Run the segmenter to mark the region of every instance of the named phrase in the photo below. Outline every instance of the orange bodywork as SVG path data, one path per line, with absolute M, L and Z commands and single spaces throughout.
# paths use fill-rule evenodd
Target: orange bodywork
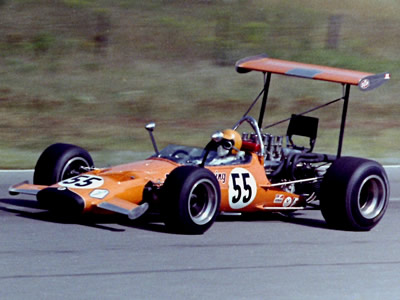
M 249 212 L 261 210 L 276 209 L 287 209 L 287 207 L 295 205 L 299 199 L 298 195 L 286 192 L 281 189 L 273 188 L 266 176 L 264 168 L 257 155 L 253 153 L 253 157 L 250 164 L 222 166 L 212 166 L 206 167 L 215 174 L 219 182 L 221 191 L 221 211 L 228 212 Z M 239 188 L 235 190 L 235 183 L 233 179 L 235 174 L 238 174 L 236 184 Z M 243 179 L 243 174 L 247 175 L 247 184 Z M 243 191 L 241 197 L 238 196 L 239 190 Z M 238 198 L 235 204 L 232 198 Z M 244 198 L 250 198 L 246 202 Z M 251 198 L 248 194 L 252 193 Z M 248 188 L 246 191 L 246 184 Z
M 99 212 L 98 205 L 105 201 L 112 204 L 126 209 L 131 210 L 138 206 L 143 199 L 143 193 L 146 184 L 150 182 L 156 185 L 160 185 L 165 181 L 166 175 L 179 165 L 171 161 L 164 159 L 159 159 L 155 158 L 137 162 L 126 164 L 105 169 L 98 169 L 84 174 L 99 176 L 104 180 L 103 184 L 95 189 L 77 188 L 67 187 L 81 196 L 85 201 L 84 212 Z M 108 192 L 104 197 L 93 197 L 93 190 L 103 190 Z M 62 182 L 54 186 L 61 186 Z
M 180 165 L 170 160 L 156 157 L 152 157 L 146 160 L 103 169 L 97 169 L 63 181 L 52 186 L 59 189 L 67 189 L 79 195 L 84 201 L 84 213 L 91 212 L 95 213 L 108 212 L 100 207 L 103 202 L 131 211 L 142 203 L 145 186 L 150 183 L 154 186 L 161 187 L 165 181 L 167 174 Z M 274 210 L 295 208 L 299 199 L 298 195 L 286 192 L 279 188 L 272 187 L 265 174 L 262 161 L 256 154 L 252 153 L 252 158 L 249 163 L 243 164 L 215 166 L 206 166 L 216 177 L 220 185 L 221 195 L 221 202 L 220 211 L 229 212 L 247 212 L 263 210 Z M 93 178 L 102 178 L 101 185 L 81 187 L 76 186 L 77 178 Z M 48 187 L 24 183 L 12 188 L 20 192 L 27 191 L 34 193 Z

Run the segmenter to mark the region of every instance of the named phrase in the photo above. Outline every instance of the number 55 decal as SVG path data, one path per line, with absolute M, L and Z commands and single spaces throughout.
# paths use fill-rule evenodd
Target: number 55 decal
M 67 179 L 59 183 L 59 185 L 66 187 L 73 188 L 79 188 L 92 189 L 97 188 L 103 185 L 104 181 L 102 177 L 91 175 L 78 175 L 78 176 Z
M 229 182 L 229 204 L 231 208 L 235 209 L 239 209 L 245 207 L 251 203 L 255 198 L 257 191 L 257 187 L 256 182 L 253 176 L 250 172 L 245 169 L 241 168 L 236 168 L 230 173 Z

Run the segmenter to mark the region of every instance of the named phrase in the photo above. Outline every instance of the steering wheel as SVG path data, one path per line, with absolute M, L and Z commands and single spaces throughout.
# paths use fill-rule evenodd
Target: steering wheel
M 264 157 L 265 153 L 261 132 L 257 122 L 253 117 L 249 116 L 245 116 L 238 121 L 233 128 L 233 130 L 236 130 L 242 123 L 247 122 L 252 128 L 257 137 L 257 143 L 260 147 L 259 156 L 260 156 Z

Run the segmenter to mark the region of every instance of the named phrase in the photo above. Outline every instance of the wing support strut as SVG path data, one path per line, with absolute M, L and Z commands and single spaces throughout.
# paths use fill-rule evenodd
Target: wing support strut
M 266 107 L 267 100 L 268 96 L 269 89 L 271 78 L 271 72 L 268 72 L 267 75 L 264 86 L 264 90 L 262 102 L 261 107 L 258 124 L 260 129 L 261 127 L 262 129 L 262 124 Z
M 344 93 L 343 100 L 344 100 L 342 112 L 341 126 L 340 128 L 339 139 L 337 155 L 337 158 L 340 158 L 341 156 L 342 149 L 344 136 L 344 133 L 346 121 L 348 106 L 349 99 L 350 93 L 350 84 L 346 84 L 344 87 Z

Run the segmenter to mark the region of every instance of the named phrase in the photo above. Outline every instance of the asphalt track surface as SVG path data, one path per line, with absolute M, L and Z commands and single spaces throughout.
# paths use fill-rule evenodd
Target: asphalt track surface
M 292 217 L 268 214 L 248 216 L 220 217 L 210 230 L 199 236 L 178 235 L 165 232 L 164 227 L 154 218 L 151 223 L 134 223 L 120 217 L 87 218 L 73 222 L 58 219 L 48 213 L 37 208 L 35 202 L 26 197 L 10 197 L 7 192 L 8 185 L 31 178 L 32 172 L 0 172 L 0 299 L 336 299 L 400 299 L 400 247 L 399 234 L 400 194 L 399 187 L 400 167 L 387 168 L 392 187 L 391 200 L 386 214 L 380 223 L 370 232 L 346 232 L 327 228 L 319 211 L 309 211 L 298 213 Z

